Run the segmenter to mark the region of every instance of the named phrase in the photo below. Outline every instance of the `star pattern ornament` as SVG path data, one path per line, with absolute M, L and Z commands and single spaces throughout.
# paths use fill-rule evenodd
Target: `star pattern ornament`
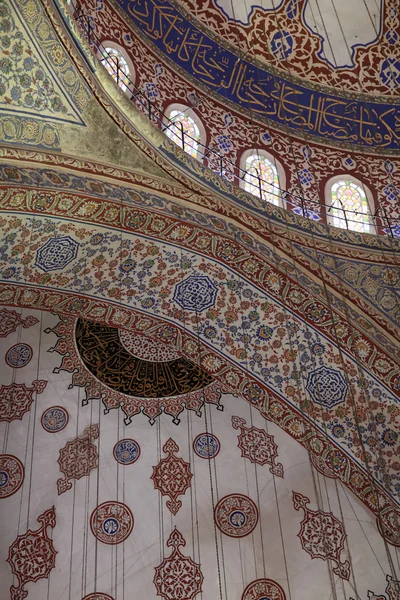
M 38 319 L 32 316 L 27 316 L 26 318 L 22 319 L 20 314 L 18 312 L 4 308 L 0 309 L 0 338 L 4 338 L 15 331 L 20 324 L 24 328 L 28 328 L 34 325 L 39 322 Z
M 58 461 L 60 469 L 64 477 L 57 480 L 57 487 L 59 495 L 72 488 L 72 484 L 70 480 L 75 479 L 77 480 L 90 474 L 90 471 L 96 468 L 98 463 L 98 452 L 96 447 L 91 441 L 99 437 L 99 424 L 89 426 L 85 429 L 83 435 L 69 442 L 60 450 Z
M 195 563 L 190 557 L 185 557 L 181 552 L 179 548 L 186 545 L 186 542 L 181 534 L 175 527 L 168 539 L 167 546 L 172 547 L 173 551 L 169 557 L 164 559 L 162 563 L 157 567 L 155 567 L 155 573 L 154 582 L 158 595 L 162 596 L 165 600 L 192 600 L 196 595 L 202 591 L 203 576 L 199 564 Z
M 23 587 L 30 581 L 35 582 L 42 578 L 48 578 L 50 571 L 55 567 L 55 560 L 57 552 L 54 548 L 53 541 L 49 537 L 47 531 L 48 527 L 54 528 L 56 524 L 56 516 L 54 506 L 39 516 L 37 520 L 41 525 L 38 530 L 33 531 L 29 529 L 25 534 L 18 536 L 9 549 L 7 561 L 10 565 L 13 573 L 17 578 L 18 582 L 17 586 L 12 585 L 10 589 L 11 596 L 11 600 L 23 600 L 29 594 Z
M 333 568 L 333 572 L 343 579 L 349 580 L 350 574 L 350 564 L 348 560 L 341 562 L 341 553 L 344 548 L 344 543 L 347 537 L 342 523 L 331 513 L 324 512 L 320 510 L 314 511 L 306 507 L 311 502 L 308 498 L 299 493 L 293 492 L 293 503 L 296 510 L 304 509 L 304 516 L 298 536 L 300 539 L 302 547 L 312 558 L 320 558 L 325 561 L 329 559 L 336 563 L 337 566 Z
M 167 507 L 175 516 L 183 503 L 177 497 L 185 494 L 186 490 L 191 486 L 192 474 L 190 470 L 190 465 L 181 458 L 174 455 L 179 451 L 179 446 L 170 437 L 163 447 L 163 452 L 169 455 L 165 458 L 161 459 L 158 465 L 153 467 L 153 473 L 151 477 L 153 481 L 155 489 L 159 490 L 163 496 L 167 496 L 171 499 L 166 502 Z
M 257 463 L 261 465 L 270 464 L 270 473 L 283 478 L 283 467 L 281 463 L 276 463 L 275 460 L 278 455 L 278 448 L 273 437 L 263 430 L 255 427 L 245 427 L 246 421 L 242 418 L 236 416 L 232 416 L 232 425 L 234 429 L 241 430 L 238 439 L 238 446 L 241 450 L 241 456 L 248 459 L 253 463 Z
M 0 421 L 10 422 L 16 419 L 22 419 L 25 413 L 29 411 L 31 405 L 34 400 L 33 395 L 35 391 L 38 394 L 42 393 L 46 387 L 48 381 L 40 380 L 34 380 L 30 388 L 23 384 L 12 383 L 12 384 L 8 386 L 2 385 L 0 388 Z

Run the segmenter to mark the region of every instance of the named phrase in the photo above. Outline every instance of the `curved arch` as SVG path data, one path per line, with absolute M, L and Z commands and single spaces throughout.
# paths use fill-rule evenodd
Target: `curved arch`
M 396 545 L 398 541 L 394 528 L 399 516 L 399 509 L 394 506 L 385 492 L 376 487 L 352 459 L 334 441 L 329 440 L 294 408 L 287 405 L 282 398 L 257 380 L 240 366 L 236 365 L 200 340 L 199 345 L 197 337 L 180 326 L 167 320 L 162 316 L 151 316 L 136 308 L 121 307 L 111 302 L 86 297 L 76 293 L 57 290 L 44 290 L 40 288 L 31 288 L 29 294 L 25 294 L 19 285 L 8 283 L 0 283 L 0 293 L 7 298 L 7 305 L 54 312 L 55 304 L 62 312 L 61 322 L 52 331 L 59 338 L 53 349 L 62 356 L 61 365 L 56 371 L 62 370 L 71 373 L 73 386 L 88 388 L 88 381 L 77 368 L 77 349 L 75 343 L 75 324 L 78 319 L 83 318 L 117 328 L 125 328 L 131 332 L 137 332 L 172 348 L 189 361 L 195 362 L 216 380 L 218 387 L 213 389 L 216 397 L 206 398 L 201 390 L 202 398 L 198 411 L 202 408 L 205 402 L 219 405 L 219 393 L 230 393 L 240 396 L 303 446 L 330 470 L 334 467 L 334 475 L 340 480 L 378 517 L 382 527 L 382 533 L 389 543 Z M 90 400 L 102 400 L 105 407 L 105 413 L 120 408 L 128 415 L 129 406 L 121 403 L 121 397 L 112 392 L 106 399 L 95 384 L 92 388 L 96 393 L 83 400 L 84 405 Z M 156 417 L 163 405 L 154 398 L 148 401 L 156 404 Z M 191 405 L 180 406 L 179 413 L 185 408 L 194 409 Z M 379 494 L 379 502 L 374 501 Z
M 279 161 L 273 155 L 262 149 L 250 149 L 242 153 L 240 160 L 241 186 L 247 191 L 260 198 L 277 206 L 283 206 L 283 196 L 282 192 L 285 188 L 285 173 L 283 168 Z
M 102 42 L 103 54 L 99 51 L 100 61 L 106 69 L 110 75 L 116 82 L 119 87 L 125 92 L 129 91 L 130 82 L 135 83 L 135 70 L 132 62 L 124 48 L 115 42 L 104 40 Z
M 166 117 L 170 120 L 165 122 L 165 133 L 169 138 L 186 152 L 192 156 L 199 159 L 203 158 L 204 152 L 201 147 L 206 145 L 206 130 L 201 120 L 194 110 L 194 109 L 186 105 L 178 103 L 173 103 L 168 106 L 165 112 Z M 170 121 L 174 122 L 171 125 Z
M 362 182 L 353 176 L 346 173 L 329 178 L 326 183 L 325 188 L 325 201 L 327 208 L 327 220 L 328 224 L 336 227 L 364 233 L 376 233 L 372 216 L 375 211 L 375 205 L 373 196 L 369 188 Z

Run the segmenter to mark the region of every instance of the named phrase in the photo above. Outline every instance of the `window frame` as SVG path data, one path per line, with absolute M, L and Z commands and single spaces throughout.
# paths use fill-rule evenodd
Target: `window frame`
M 115 42 L 107 40 L 101 40 L 101 47 L 105 49 L 109 48 L 114 50 L 120 53 L 125 61 L 128 67 L 129 73 L 127 76 L 131 82 L 135 85 L 136 79 L 136 73 L 134 68 L 133 63 L 128 54 L 125 48 Z M 98 51 L 100 61 L 110 76 L 122 91 L 127 94 L 132 94 L 136 91 L 130 89 L 129 86 L 125 86 L 126 89 L 123 89 L 122 85 L 119 84 L 116 78 L 108 72 L 107 68 L 104 64 L 105 58 L 104 58 L 100 48 Z
M 273 154 L 263 149 L 257 148 L 252 148 L 241 153 L 240 160 L 240 187 L 246 191 L 246 183 L 245 177 L 247 160 L 252 156 L 256 156 L 266 158 L 276 170 L 278 181 L 278 188 L 283 192 L 279 195 L 277 204 L 267 201 L 273 206 L 278 206 L 284 208 L 286 204 L 285 200 L 286 194 L 286 176 L 285 171 L 282 165 Z M 259 195 L 255 196 L 261 199 Z
M 168 105 L 164 112 L 165 117 L 164 122 L 164 132 L 171 141 L 180 147 L 167 133 L 169 122 L 171 112 L 176 110 L 185 114 L 193 120 L 199 131 L 199 139 L 197 143 L 197 153 L 195 157 L 190 153 L 186 152 L 191 156 L 202 162 L 204 158 L 207 136 L 203 122 L 193 108 L 182 103 L 173 103 Z
M 325 185 L 325 191 L 324 195 L 325 201 L 326 220 L 328 225 L 336 228 L 354 232 L 357 233 L 366 233 L 376 235 L 376 226 L 374 222 L 373 216 L 375 213 L 375 202 L 374 197 L 369 187 L 362 181 L 350 174 L 346 173 L 342 173 L 329 178 Z M 369 231 L 359 231 L 348 226 L 349 224 L 346 212 L 346 218 L 336 217 L 332 214 L 332 208 L 336 208 L 338 210 L 349 210 L 332 206 L 332 189 L 335 183 L 342 182 L 340 181 L 349 182 L 361 189 L 365 196 L 369 213 L 361 213 L 364 214 L 368 214 Z M 335 224 L 335 218 L 345 223 L 344 227 Z

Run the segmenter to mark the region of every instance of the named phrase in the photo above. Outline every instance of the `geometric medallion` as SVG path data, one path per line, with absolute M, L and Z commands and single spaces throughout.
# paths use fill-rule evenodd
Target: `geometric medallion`
M 33 355 L 33 351 L 31 347 L 27 344 L 18 343 L 11 347 L 6 353 L 5 360 L 8 366 L 12 368 L 21 368 L 27 365 L 30 361 Z
M 158 465 L 153 467 L 153 473 L 151 477 L 154 484 L 154 488 L 159 490 L 163 496 L 167 496 L 171 499 L 165 503 L 170 510 L 175 516 L 182 505 L 181 501 L 177 499 L 179 495 L 184 495 L 186 491 L 191 485 L 192 474 L 190 470 L 190 465 L 181 458 L 174 456 L 179 450 L 178 446 L 170 437 L 163 447 L 163 452 L 169 455 L 165 458 L 161 459 Z
M 196 455 L 202 458 L 206 459 L 210 459 L 215 457 L 219 453 L 220 449 L 220 443 L 217 437 L 209 433 L 203 433 L 198 435 L 195 439 L 193 443 L 193 448 Z
M 271 473 L 283 478 L 283 467 L 281 463 L 275 463 L 275 460 L 278 455 L 277 448 L 274 438 L 263 430 L 255 427 L 248 428 L 244 419 L 236 416 L 232 416 L 232 425 L 234 429 L 240 429 L 241 433 L 238 437 L 238 446 L 241 450 L 241 456 L 247 458 L 253 463 L 257 463 L 261 465 L 269 464 Z
M 42 414 L 41 421 L 42 426 L 47 432 L 52 433 L 58 432 L 65 428 L 69 420 L 69 416 L 67 410 L 59 406 L 55 406 L 48 409 Z
M 46 387 L 48 381 L 40 380 L 36 380 L 32 382 L 32 387 L 28 388 L 23 384 L 12 383 L 11 385 L 7 386 L 2 385 L 0 388 L 0 421 L 10 422 L 16 419 L 22 419 L 23 415 L 29 410 L 33 400 L 33 393 L 36 392 L 38 394 L 42 393 Z
M 175 527 L 168 539 L 167 546 L 173 547 L 172 554 L 161 563 L 155 570 L 154 582 L 158 595 L 162 596 L 165 600 L 192 600 L 198 593 L 202 591 L 203 575 L 200 568 L 200 565 L 196 563 L 189 557 L 184 556 L 180 551 L 179 547 L 187 545 L 184 538 Z
M 15 311 L 2 308 L 0 311 L 0 338 L 5 337 L 16 330 L 19 325 L 22 325 L 23 328 L 28 328 L 34 325 L 39 322 L 35 317 L 31 316 L 26 317 L 25 319 L 21 319 L 21 315 Z
M 101 504 L 92 512 L 90 524 L 93 535 L 100 541 L 106 544 L 113 545 L 121 543 L 129 536 L 133 529 L 134 524 L 134 520 L 132 512 L 125 504 L 114 501 L 109 501 Z
M 22 462 L 15 456 L 6 454 L 2 454 L 0 457 L 0 499 L 8 497 L 16 493 L 23 483 L 24 477 L 24 468 Z
M 341 555 L 347 535 L 344 530 L 343 524 L 331 513 L 327 513 L 320 510 L 314 511 L 307 508 L 311 500 L 301 494 L 293 492 L 293 503 L 296 510 L 304 509 L 304 516 L 298 536 L 300 539 L 302 547 L 312 558 L 320 558 L 326 561 L 329 559 L 336 563 L 337 566 L 333 568 L 333 572 L 342 578 L 349 580 L 350 574 L 350 565 L 349 561 L 341 562 Z
M 79 244 L 69 236 L 64 236 L 66 237 L 53 238 L 47 241 L 42 247 L 38 249 L 36 255 L 35 266 L 46 272 L 54 270 L 62 270 L 72 261 L 76 258 L 78 252 Z
M 99 437 L 99 424 L 94 424 L 85 429 L 83 435 L 69 442 L 60 450 L 58 461 L 60 470 L 64 475 L 64 479 L 61 478 L 57 480 L 57 487 L 59 495 L 72 488 L 71 479 L 79 479 L 90 474 L 90 470 L 97 468 L 98 458 L 98 454 L 96 446 L 91 441 Z
M 135 441 L 131 439 L 124 439 L 116 443 L 113 451 L 114 457 L 117 462 L 124 465 L 128 465 L 136 462 L 140 455 L 140 448 L 139 444 Z
M 308 374 L 307 379 L 306 389 L 315 403 L 328 408 L 331 408 L 345 401 L 347 396 L 348 389 L 348 385 L 341 372 L 325 366 L 323 366 Z
M 242 596 L 242 600 L 286 600 L 285 594 L 281 586 L 274 581 L 269 579 L 258 579 L 249 584 L 245 589 Z
M 215 522 L 218 528 L 225 534 L 231 537 L 244 537 L 250 534 L 255 528 L 258 522 L 258 510 L 254 502 L 246 496 L 239 494 L 232 494 L 224 497 L 219 501 L 214 510 Z
M 11 595 L 11 600 L 22 600 L 29 594 L 23 587 L 30 581 L 35 582 L 42 578 L 48 578 L 50 571 L 55 567 L 55 558 L 57 553 L 54 548 L 53 542 L 48 536 L 47 531 L 47 527 L 55 528 L 56 522 L 56 517 L 54 508 L 46 511 L 36 519 L 41 524 L 40 528 L 34 531 L 28 530 L 24 535 L 19 535 L 10 547 L 7 561 L 10 565 L 13 573 L 17 578 L 18 582 L 17 586 L 12 585 L 10 589 Z
M 207 276 L 201 275 L 192 275 L 180 283 L 177 284 L 175 288 L 173 300 L 185 310 L 190 310 L 198 312 L 202 312 L 206 309 L 214 306 L 216 299 L 218 288 Z

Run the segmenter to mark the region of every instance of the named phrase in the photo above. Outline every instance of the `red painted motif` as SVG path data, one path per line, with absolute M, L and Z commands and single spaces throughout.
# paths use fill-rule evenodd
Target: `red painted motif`
M 70 480 L 75 479 L 77 480 L 90 474 L 90 471 L 96 468 L 98 463 L 98 454 L 97 449 L 92 440 L 99 438 L 99 424 L 87 427 L 84 431 L 83 435 L 66 444 L 60 451 L 58 461 L 61 471 L 65 477 L 57 480 L 57 487 L 59 495 L 72 488 L 72 484 Z
M 95 592 L 84 597 L 82 600 L 114 600 L 112 597 L 107 594 L 102 593 L 98 592 Z
M 239 494 L 231 494 L 222 498 L 215 507 L 214 514 L 215 522 L 218 528 L 225 534 L 231 537 L 244 537 L 250 534 L 255 528 L 258 522 L 258 510 L 254 502 L 246 496 Z
M 341 555 L 347 535 L 344 530 L 343 524 L 331 513 L 327 513 L 320 510 L 314 511 L 307 508 L 307 505 L 311 502 L 308 498 L 298 493 L 293 492 L 293 503 L 296 510 L 304 509 L 304 516 L 298 536 L 301 542 L 302 548 L 313 558 L 329 559 L 335 562 L 337 566 L 333 568 L 333 572 L 344 579 L 349 580 L 350 574 L 350 564 L 348 560 L 341 562 Z
M 23 328 L 28 328 L 34 325 L 39 322 L 35 317 L 31 316 L 22 319 L 20 314 L 15 311 L 2 308 L 0 311 L 0 338 L 4 338 L 16 330 L 20 324 Z
M 325 462 L 321 458 L 310 453 L 310 460 L 313 466 L 315 467 L 318 472 L 327 477 L 330 478 L 334 479 L 335 475 Z
M 171 555 L 162 562 L 155 570 L 154 583 L 158 594 L 167 600 L 190 600 L 202 591 L 203 576 L 199 564 L 195 563 L 190 557 L 184 557 L 179 548 L 186 545 L 184 538 L 175 527 L 167 542 L 167 546 L 174 548 Z
M 93 510 L 91 517 L 90 524 L 93 535 L 100 541 L 109 545 L 115 545 L 124 541 L 132 532 L 134 524 L 134 520 L 133 515 L 128 506 L 120 502 L 113 501 L 109 501 L 103 503 Z
M 281 586 L 274 581 L 269 579 L 258 579 L 249 584 L 245 589 L 242 596 L 242 600 L 286 600 L 286 596 Z
M 389 575 L 386 576 L 387 584 L 385 591 L 386 595 L 382 594 L 383 595 L 375 595 L 375 593 L 371 591 L 368 592 L 368 600 L 400 600 L 400 581 L 394 579 Z M 348 600 L 354 600 L 352 597 Z
M 244 419 L 236 416 L 232 416 L 232 425 L 234 429 L 240 430 L 240 434 L 238 437 L 238 446 L 241 450 L 241 456 L 247 458 L 253 463 L 257 463 L 261 465 L 270 464 L 270 473 L 283 478 L 283 467 L 281 463 L 276 463 L 275 460 L 278 455 L 278 448 L 273 437 L 263 430 L 255 427 L 248 428 Z
M 10 422 L 16 419 L 22 419 L 23 415 L 29 410 L 34 399 L 33 396 L 34 391 L 38 394 L 42 393 L 46 387 L 48 381 L 40 380 L 34 380 L 31 388 L 27 388 L 25 384 L 21 384 L 13 383 L 8 386 L 2 385 L 0 388 L 0 421 L 5 421 Z
M 178 446 L 170 437 L 163 447 L 163 452 L 168 454 L 167 458 L 161 459 L 158 465 L 153 467 L 153 473 L 151 477 L 153 481 L 155 489 L 159 490 L 163 496 L 167 496 L 171 499 L 165 502 L 170 511 L 175 515 L 182 505 L 182 501 L 178 500 L 178 496 L 185 494 L 186 490 L 191 486 L 192 474 L 190 470 L 190 465 L 181 458 L 174 456 L 179 450 Z
M 15 456 L 7 454 L 2 454 L 0 457 L 0 499 L 8 497 L 16 493 L 21 486 L 24 480 L 24 467 L 21 461 Z
M 11 595 L 11 600 L 23 600 L 29 594 L 23 587 L 29 582 L 35 582 L 42 578 L 48 578 L 50 571 L 55 567 L 55 558 L 57 553 L 52 542 L 47 533 L 47 527 L 55 528 L 56 523 L 56 516 L 54 507 L 39 516 L 37 520 L 41 525 L 36 531 L 28 530 L 25 534 L 18 536 L 9 549 L 7 561 L 10 565 L 13 573 L 18 579 L 18 583 L 16 586 L 12 585 L 10 589 Z
M 379 532 L 385 540 L 393 546 L 400 547 L 400 510 L 392 505 L 379 511 L 376 521 Z

